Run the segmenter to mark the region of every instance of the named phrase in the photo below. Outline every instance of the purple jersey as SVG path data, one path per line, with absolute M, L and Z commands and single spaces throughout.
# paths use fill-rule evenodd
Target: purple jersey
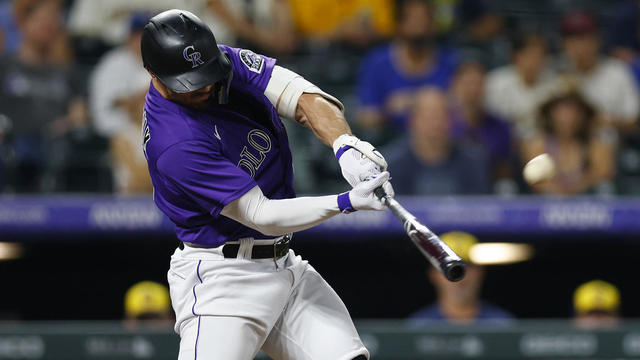
M 276 60 L 249 51 L 220 45 L 220 49 L 229 55 L 233 65 L 233 75 L 228 104 L 212 106 L 206 110 L 195 110 L 167 100 L 151 85 L 146 97 L 143 118 L 143 146 L 154 188 L 154 202 L 176 225 L 176 234 L 181 241 L 210 246 L 220 245 L 227 241 L 247 237 L 264 238 L 268 237 L 231 219 L 220 215 L 220 211 L 229 203 L 237 199 L 257 185 L 269 199 L 294 198 L 292 160 L 286 132 L 275 109 L 264 94 Z

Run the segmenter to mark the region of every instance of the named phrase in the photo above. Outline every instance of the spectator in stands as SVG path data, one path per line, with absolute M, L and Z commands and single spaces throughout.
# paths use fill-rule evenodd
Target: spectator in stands
M 127 98 L 138 86 L 137 82 L 131 80 L 146 76 L 148 80 L 147 85 L 151 79 L 143 67 L 140 46 L 140 42 L 142 31 L 149 19 L 149 15 L 145 13 L 138 13 L 131 17 L 129 36 L 124 44 L 112 50 L 104 55 L 93 71 L 89 80 L 89 89 L 90 103 L 94 126 L 98 133 L 106 137 L 111 137 L 123 131 L 131 131 L 129 113 L 119 105 L 119 102 Z M 141 121 L 141 112 L 137 119 Z
M 615 126 L 624 132 L 630 131 L 634 129 L 640 110 L 640 97 L 632 74 L 622 62 L 599 55 L 600 44 L 599 25 L 595 17 L 587 12 L 578 11 L 569 13 L 564 16 L 561 23 L 561 30 L 563 37 L 564 62 L 562 71 L 564 76 L 565 85 L 578 88 L 585 98 L 595 106 L 602 120 L 606 124 Z
M 599 131 L 595 123 L 595 110 L 581 95 L 575 92 L 568 92 L 551 98 L 540 108 L 540 134 L 524 143 L 524 163 L 537 155 L 547 152 L 554 159 L 556 168 L 556 177 L 544 184 L 537 186 L 534 190 L 538 192 L 557 194 L 577 194 L 586 192 L 598 185 L 611 180 L 615 172 L 614 161 L 614 148 L 613 141 L 603 131 Z
M 533 136 L 535 132 L 537 114 L 539 106 L 550 97 L 558 85 L 555 79 L 555 75 L 547 63 L 548 52 L 546 39 L 540 34 L 522 32 L 513 40 L 512 47 L 511 64 L 491 71 L 487 76 L 486 89 L 486 101 L 488 109 L 514 125 L 515 134 L 520 139 Z
M 4 0 L 0 0 L 0 55 L 4 52 L 11 54 L 13 54 L 17 51 L 21 41 L 21 36 L 14 14 L 14 7 L 12 1 Z
M 390 0 L 290 0 L 291 8 L 297 28 L 304 37 L 314 42 L 337 42 L 346 43 L 358 47 L 366 47 L 381 39 L 387 38 L 392 34 L 394 23 L 393 12 L 394 2 Z
M 640 51 L 640 19 L 639 15 L 640 9 L 640 1 L 636 0 L 626 0 L 618 2 L 613 8 L 603 28 L 607 30 L 606 39 L 606 45 L 609 49 L 610 54 L 614 57 L 626 63 L 632 67 L 637 82 L 640 82 L 640 58 L 638 55 Z
M 0 112 L 7 116 L 12 123 L 11 144 L 13 153 L 10 178 L 8 182 L 12 190 L 20 192 L 41 190 L 47 162 L 47 140 L 60 135 L 74 126 L 78 114 L 86 113 L 79 85 L 73 81 L 73 75 L 68 66 L 71 56 L 65 31 L 62 23 L 61 0 L 16 0 L 14 4 L 14 12 L 24 40 L 15 55 L 6 55 L 0 59 Z
M 509 43 L 503 31 L 504 24 L 504 20 L 495 5 L 495 1 L 487 0 L 460 0 L 457 5 L 456 10 L 456 14 L 460 24 L 459 29 L 453 33 L 451 40 L 460 53 L 460 58 L 471 58 L 479 60 L 491 67 L 504 65 L 508 62 L 509 47 Z
M 5 35 L 3 30 L 1 28 L 0 31 L 0 55 L 4 52 L 5 42 Z
M 139 74 L 137 79 L 130 79 L 130 84 L 120 99 L 116 101 L 116 106 L 126 114 L 126 124 L 123 129 L 111 137 L 110 144 L 113 172 L 116 191 L 121 194 L 151 194 L 153 189 L 142 147 L 141 128 L 145 98 L 146 93 L 149 87 L 149 78 L 147 74 Z
M 445 37 L 459 25 L 459 18 L 456 13 L 456 10 L 459 4 L 460 0 L 432 0 L 432 4 L 434 8 L 434 14 L 433 18 L 435 27 L 439 37 Z
M 253 49 L 269 55 L 287 55 L 296 49 L 297 43 L 294 21 L 288 0 L 272 0 L 256 2 L 244 2 L 225 0 L 209 0 L 207 4 L 211 11 L 221 24 L 231 31 L 239 46 L 244 44 Z M 315 17 L 326 21 L 325 13 L 320 18 L 316 12 Z
M 512 151 L 511 132 L 509 124 L 486 110 L 484 101 L 485 77 L 486 70 L 482 64 L 475 62 L 467 62 L 459 66 L 453 79 L 450 91 L 450 100 L 452 123 L 452 135 L 455 142 L 464 141 L 474 142 L 485 149 L 490 158 L 493 181 L 505 181 L 512 177 L 511 160 Z
M 483 149 L 473 144 L 452 140 L 450 116 L 446 97 L 443 92 L 434 87 L 420 90 L 416 95 L 416 101 L 409 122 L 409 130 L 407 135 L 396 142 L 385 153 L 391 166 L 390 170 L 394 175 L 394 188 L 397 194 L 414 195 L 484 194 L 490 192 L 489 160 Z
M 275 53 L 281 53 L 291 51 L 295 43 L 293 22 L 290 16 L 287 0 L 240 1 L 234 0 L 114 0 L 105 1 L 85 0 L 76 0 L 71 8 L 69 23 L 71 31 L 79 36 L 100 38 L 109 44 L 116 45 L 126 41 L 129 31 L 130 14 L 144 12 L 152 14 L 174 8 L 183 9 L 197 14 L 214 32 L 218 43 L 236 46 L 242 41 L 247 42 L 253 46 Z
M 613 284 L 600 280 L 593 280 L 579 286 L 575 291 L 573 298 L 574 316 L 575 324 L 580 327 L 588 329 L 599 328 L 606 328 L 615 326 L 619 323 L 620 315 L 620 295 L 619 291 Z
M 7 137 L 10 131 L 12 125 L 9 120 L 7 116 L 0 114 L 0 192 L 2 192 L 7 181 L 7 174 L 6 163 L 5 165 L 7 155 L 6 144 Z
M 427 0 L 404 0 L 399 3 L 397 10 L 398 23 L 394 40 L 389 44 L 375 50 L 365 58 L 360 68 L 358 84 L 358 94 L 361 106 L 358 112 L 359 123 L 363 128 L 389 132 L 398 131 L 403 133 L 406 129 L 406 122 L 415 93 L 420 87 L 429 86 L 447 87 L 451 76 L 455 68 L 455 58 L 453 53 L 436 45 L 433 21 L 433 9 Z
M 485 268 L 472 262 L 470 254 L 472 248 L 478 241 L 476 237 L 468 233 L 455 231 L 447 233 L 441 235 L 441 239 L 451 247 L 454 252 L 464 259 L 467 264 L 466 275 L 460 282 L 450 282 L 436 269 L 430 265 L 428 272 L 428 277 L 436 292 L 437 299 L 435 303 L 419 310 L 410 316 L 411 322 L 417 325 L 429 321 L 445 321 L 456 324 L 469 324 L 481 321 L 488 321 L 494 324 L 507 324 L 514 318 L 510 313 L 481 299 L 481 293 L 485 275 Z
M 141 281 L 130 287 L 126 292 L 124 302 L 125 318 L 127 325 L 133 327 L 137 325 L 151 325 L 161 327 L 171 327 L 173 322 L 173 314 L 171 307 L 169 292 L 166 285 L 151 281 Z

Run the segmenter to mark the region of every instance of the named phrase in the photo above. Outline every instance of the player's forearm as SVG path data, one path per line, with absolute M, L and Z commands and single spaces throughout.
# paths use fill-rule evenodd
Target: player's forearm
M 313 197 L 303 197 L 290 199 L 272 200 L 265 197 L 259 187 L 256 186 L 240 198 L 224 207 L 221 214 L 258 231 L 265 235 L 277 236 L 310 228 L 340 213 L 336 195 Z
M 351 134 L 351 130 L 342 112 L 339 107 L 318 94 L 311 94 L 305 93 L 299 98 L 295 116 L 295 120 L 299 123 L 311 129 L 318 139 L 328 146 L 332 146 L 333 142 L 342 134 Z

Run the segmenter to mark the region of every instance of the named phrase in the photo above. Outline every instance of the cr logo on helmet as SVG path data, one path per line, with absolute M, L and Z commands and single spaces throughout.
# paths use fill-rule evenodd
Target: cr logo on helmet
M 186 60 L 191 62 L 192 64 L 192 68 L 194 68 L 200 65 L 203 65 L 204 63 L 201 59 L 201 53 L 195 50 L 194 46 L 192 45 L 184 48 L 183 52 L 183 56 Z

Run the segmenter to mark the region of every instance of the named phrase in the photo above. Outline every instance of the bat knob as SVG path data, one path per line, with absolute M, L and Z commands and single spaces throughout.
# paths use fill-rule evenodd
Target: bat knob
M 452 282 L 456 282 L 461 280 L 464 278 L 466 271 L 466 265 L 464 261 L 460 260 L 453 260 L 442 264 L 441 267 L 442 272 L 447 279 Z

